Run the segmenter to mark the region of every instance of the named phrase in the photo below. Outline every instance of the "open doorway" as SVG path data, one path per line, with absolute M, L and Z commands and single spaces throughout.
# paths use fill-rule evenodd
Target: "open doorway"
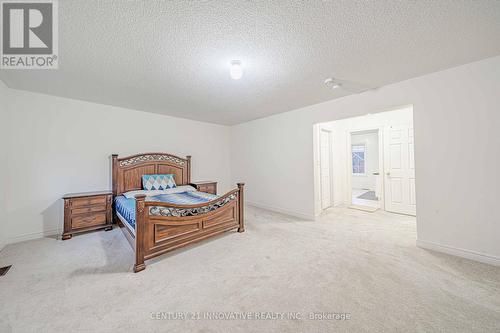
M 380 174 L 379 170 L 381 169 L 379 148 L 379 128 L 370 130 L 350 132 L 350 160 L 351 164 L 349 168 L 351 171 L 349 181 L 351 204 L 357 206 L 363 206 L 377 209 L 381 207 L 380 203 L 381 187 Z
M 368 211 L 385 210 L 391 212 L 412 215 L 416 215 L 415 182 L 415 167 L 413 125 L 413 109 L 411 105 L 394 110 L 323 123 L 314 125 L 315 192 L 316 214 L 320 214 L 331 206 L 344 206 Z

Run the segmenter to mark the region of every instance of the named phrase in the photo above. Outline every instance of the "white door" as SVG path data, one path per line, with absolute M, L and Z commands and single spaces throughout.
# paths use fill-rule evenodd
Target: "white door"
M 413 127 L 409 125 L 405 126 L 392 126 L 385 129 L 384 142 L 384 147 L 385 171 L 384 175 L 385 183 L 385 209 L 388 211 L 405 214 L 416 215 L 416 205 L 414 147 L 414 142 Z
M 320 166 L 321 188 L 321 208 L 325 209 L 331 206 L 331 179 L 330 160 L 331 148 L 330 144 L 331 138 L 331 132 L 323 129 L 320 132 Z

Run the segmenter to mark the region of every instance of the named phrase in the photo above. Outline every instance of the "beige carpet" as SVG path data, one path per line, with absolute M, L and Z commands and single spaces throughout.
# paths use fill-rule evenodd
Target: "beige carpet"
M 372 213 L 378 210 L 380 208 L 376 207 L 367 206 L 359 205 L 351 205 L 347 208 L 359 210 L 361 211 L 368 212 Z
M 249 207 L 247 211 L 247 231 L 241 234 L 233 233 L 175 252 L 148 263 L 147 270 L 138 274 L 131 273 L 133 252 L 119 230 L 94 232 L 63 241 L 48 238 L 9 246 L 0 253 L 0 265 L 14 264 L 9 273 L 0 279 L 0 332 L 69 332 L 76 331 L 99 332 L 168 332 L 440 332 L 500 332 L 500 268 L 415 248 L 415 218 L 379 212 L 372 213 L 336 208 L 316 222 L 307 222 Z M 209 320 L 202 317 L 214 313 L 234 315 L 264 313 L 259 320 Z M 310 312 L 347 313 L 350 320 L 309 320 Z M 266 312 L 289 312 L 298 319 L 262 319 L 272 314 Z M 199 313 L 201 321 L 195 318 L 181 319 L 179 312 Z M 162 320 L 152 319 L 152 314 L 159 316 Z

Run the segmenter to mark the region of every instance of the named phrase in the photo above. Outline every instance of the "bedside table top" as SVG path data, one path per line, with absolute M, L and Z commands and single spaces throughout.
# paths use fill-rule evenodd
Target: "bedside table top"
M 66 199 L 82 197 L 87 197 L 105 195 L 111 195 L 113 192 L 110 190 L 106 190 L 108 191 L 98 191 L 90 192 L 72 193 L 66 194 L 61 198 Z
M 218 183 L 215 181 L 197 181 L 195 182 L 191 182 L 191 184 L 200 185 L 209 184 Z

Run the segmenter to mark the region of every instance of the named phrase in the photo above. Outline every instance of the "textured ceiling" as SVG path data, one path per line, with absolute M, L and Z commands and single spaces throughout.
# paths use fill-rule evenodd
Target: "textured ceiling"
M 343 96 L 370 87 L 376 87 L 500 54 L 500 1 L 472 1 L 450 0 L 428 1 L 166 1 L 59 0 L 59 70 L 0 70 L 0 78 L 10 87 L 221 124 L 235 124 Z M 245 68 L 244 78 L 236 82 L 230 79 L 228 66 L 231 59 L 241 59 Z M 329 90 L 322 83 L 330 75 L 357 83 L 348 85 L 349 89 Z

